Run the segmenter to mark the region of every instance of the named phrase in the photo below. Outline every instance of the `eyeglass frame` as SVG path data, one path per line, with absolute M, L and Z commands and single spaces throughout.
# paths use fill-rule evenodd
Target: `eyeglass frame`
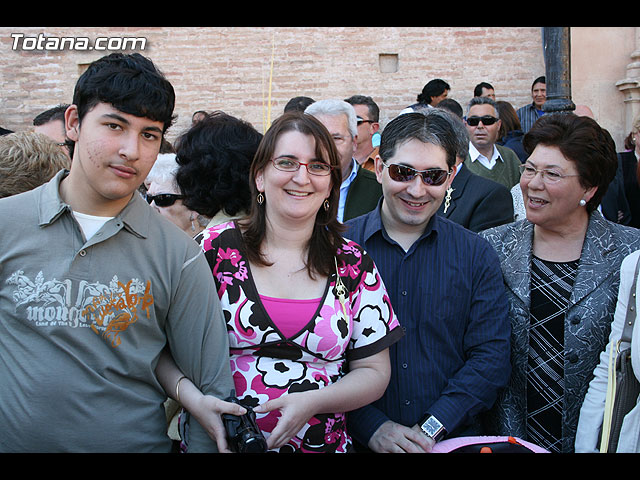
M 293 173 L 299 170 L 301 165 L 304 165 L 307 171 L 310 175 L 319 176 L 326 176 L 330 175 L 335 166 L 331 165 L 328 163 L 319 160 L 305 163 L 300 161 L 296 159 L 285 156 L 282 156 L 271 159 L 273 166 L 279 171 L 290 173 Z M 284 170 L 276 165 L 276 160 L 281 158 L 286 159 L 298 166 L 293 170 Z M 330 169 L 325 173 L 317 173 L 309 171 L 309 165 L 315 163 L 325 165 Z
M 424 170 L 419 170 L 412 167 L 406 165 L 396 164 L 388 164 L 382 161 L 383 166 L 388 169 L 392 166 L 409 169 L 413 172 L 412 178 L 404 180 L 399 180 L 395 178 L 389 173 L 390 178 L 394 181 L 401 183 L 407 183 L 412 181 L 419 175 L 423 183 L 428 186 L 433 186 L 435 187 L 443 185 L 448 177 L 453 173 L 452 169 L 448 170 L 449 171 L 439 168 L 432 168 Z M 445 173 L 445 175 L 440 183 L 428 183 L 425 178 L 425 174 L 430 172 L 434 172 L 436 171 Z
M 150 204 L 155 201 L 156 206 L 161 207 L 169 207 L 175 204 L 176 201 L 184 198 L 184 196 L 179 194 L 165 193 L 154 195 L 150 195 L 145 193 L 145 198 L 148 204 Z M 164 199 L 171 199 L 171 202 L 167 204 Z M 160 198 L 160 204 L 156 200 Z
M 565 178 L 572 177 L 579 177 L 581 174 L 562 174 L 554 172 L 548 169 L 538 169 L 530 164 L 525 163 L 518 166 L 522 177 L 525 175 L 525 170 L 530 169 L 534 171 L 533 175 L 528 176 L 524 177 L 533 180 L 538 173 L 540 173 L 542 181 L 546 183 L 556 183 Z M 548 172 L 554 174 L 557 178 L 547 176 Z

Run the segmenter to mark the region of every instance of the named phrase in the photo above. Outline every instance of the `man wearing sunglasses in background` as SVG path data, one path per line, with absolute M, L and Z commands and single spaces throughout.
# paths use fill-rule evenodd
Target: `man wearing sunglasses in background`
M 376 160 L 376 176 L 382 185 L 383 197 L 374 211 L 348 222 L 345 236 L 364 247 L 374 260 L 390 295 L 390 300 L 406 333 L 404 339 L 391 348 L 392 374 L 388 388 L 381 399 L 349 414 L 349 428 L 360 449 L 378 452 L 428 452 L 441 438 L 482 434 L 478 415 L 492 406 L 500 388 L 506 385 L 510 372 L 510 327 L 503 281 L 498 259 L 487 242 L 472 232 L 436 214 L 451 183 L 456 161 L 455 134 L 449 122 L 443 116 L 406 113 L 392 120 L 383 130 L 379 154 Z
M 515 185 L 519 183 L 520 177 L 519 167 L 521 163 L 516 153 L 507 147 L 496 144 L 499 134 L 501 124 L 495 102 L 490 97 L 474 97 L 469 103 L 467 115 L 465 119 L 470 138 L 469 153 L 464 163 L 471 172 L 490 179 L 502 184 L 510 190 Z
M 353 106 L 357 116 L 357 120 L 358 132 L 356 149 L 354 153 L 354 157 L 361 167 L 374 172 L 375 164 L 375 158 L 378 153 L 378 146 L 373 142 L 375 134 L 380 130 L 379 117 L 379 107 L 371 97 L 362 95 L 354 95 L 344 100 Z
M 510 191 L 503 185 L 470 172 L 463 163 L 469 152 L 469 136 L 461 113 L 462 109 L 445 108 L 439 106 L 435 109 L 429 109 L 423 114 L 442 115 L 449 121 L 454 132 L 457 147 L 456 160 L 456 167 L 453 180 L 437 213 L 459 224 L 476 233 L 489 228 L 513 222 L 514 218 L 513 198 Z

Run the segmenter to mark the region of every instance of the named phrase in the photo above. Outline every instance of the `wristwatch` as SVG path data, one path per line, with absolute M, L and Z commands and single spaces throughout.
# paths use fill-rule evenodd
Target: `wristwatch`
M 442 424 L 437 418 L 430 414 L 426 414 L 421 421 L 419 425 L 423 433 L 437 442 L 446 434 L 446 430 Z

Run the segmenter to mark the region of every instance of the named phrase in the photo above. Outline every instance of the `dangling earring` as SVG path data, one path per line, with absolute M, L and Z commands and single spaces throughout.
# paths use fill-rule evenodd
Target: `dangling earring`
M 579 205 L 583 207 L 585 206 L 587 202 L 585 201 L 587 200 L 582 199 L 579 201 Z
M 192 232 L 195 232 L 196 230 L 194 222 L 194 213 L 192 212 L 190 216 L 191 228 Z
M 258 204 L 261 205 L 264 203 L 265 199 L 265 198 L 262 192 L 259 192 L 256 199 Z
M 330 203 L 329 203 L 328 199 L 325 199 L 323 203 L 323 208 L 324 206 L 325 211 L 329 211 L 330 207 Z

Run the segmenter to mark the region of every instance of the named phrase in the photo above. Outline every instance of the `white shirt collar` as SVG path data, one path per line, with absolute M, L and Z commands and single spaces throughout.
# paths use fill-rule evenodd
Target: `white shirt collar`
M 494 143 L 493 152 L 491 158 L 487 158 L 476 149 L 472 142 L 469 142 L 469 155 L 472 162 L 477 161 L 484 165 L 490 169 L 494 167 L 497 161 L 501 159 L 499 152 Z

